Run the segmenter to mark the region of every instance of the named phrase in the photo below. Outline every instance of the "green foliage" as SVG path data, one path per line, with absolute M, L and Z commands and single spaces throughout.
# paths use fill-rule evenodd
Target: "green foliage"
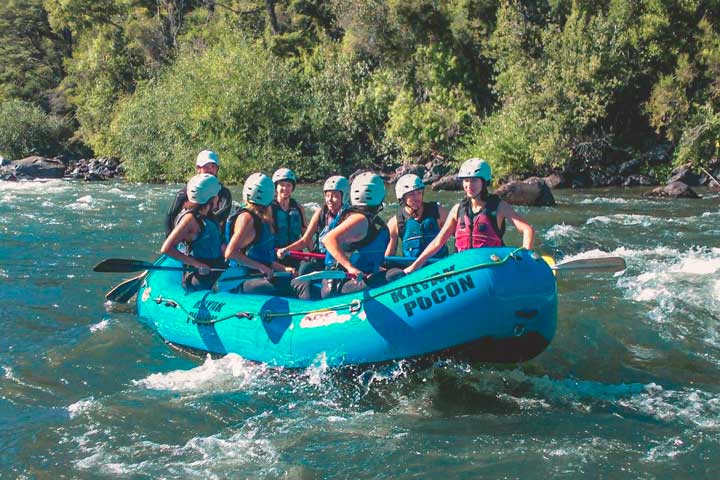
M 221 176 L 231 182 L 241 182 L 248 173 L 259 170 L 267 171 L 280 164 L 294 165 L 299 157 L 299 145 L 293 141 L 299 119 L 291 114 L 302 111 L 301 103 L 305 97 L 296 76 L 285 62 L 275 58 L 257 45 L 228 34 L 225 39 L 205 52 L 183 56 L 160 78 L 140 84 L 134 95 L 122 102 L 110 129 L 107 147 L 100 152 L 126 159 L 127 174 L 131 179 L 149 181 L 176 181 L 186 178 L 194 168 L 192 160 L 199 150 L 209 147 L 219 152 L 222 164 Z
M 113 154 L 126 161 L 132 179 L 180 180 L 190 173 L 196 150 L 208 147 L 219 150 L 224 160 L 221 175 L 238 183 L 250 171 L 288 165 L 308 179 L 365 168 L 392 168 L 400 162 L 445 158 L 451 162 L 478 154 L 489 159 L 499 174 L 515 172 L 531 173 L 571 164 L 583 167 L 607 165 L 609 147 L 638 148 L 668 138 L 675 146 L 676 162 L 704 163 L 717 154 L 720 95 L 720 0 L 550 0 L 523 2 L 519 0 L 166 0 L 6 0 L 0 3 L 0 102 L 19 97 L 50 111 L 71 113 L 76 136 L 100 154 Z
M 20 98 L 30 101 L 43 101 L 42 97 L 59 84 L 62 77 L 62 41 L 53 34 L 48 23 L 47 15 L 42 6 L 42 0 L 4 0 L 0 5 L 0 99 Z
M 40 108 L 27 102 L 17 99 L 0 102 L 0 154 L 11 159 L 17 159 L 32 155 L 54 156 L 57 152 L 65 150 L 65 144 L 72 131 L 68 123 L 64 118 L 53 115 L 48 115 Z

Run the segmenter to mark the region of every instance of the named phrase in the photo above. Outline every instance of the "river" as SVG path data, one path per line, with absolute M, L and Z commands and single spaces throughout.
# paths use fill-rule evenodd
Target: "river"
M 558 331 L 549 349 L 528 363 L 508 366 L 442 362 L 416 372 L 402 363 L 350 375 L 338 373 L 319 364 L 304 371 L 273 369 L 231 355 L 218 359 L 192 358 L 169 347 L 128 309 L 105 309 L 103 294 L 124 276 L 92 272 L 94 264 L 111 257 L 153 260 L 163 239 L 163 216 L 177 186 L 116 183 L 83 183 L 56 180 L 0 184 L 0 478 L 8 478 L 520 478 L 713 478 L 720 469 L 720 196 L 699 188 L 700 200 L 643 199 L 638 189 L 556 190 L 557 207 L 518 208 L 537 229 L 542 249 L 563 260 L 609 252 L 624 257 L 629 268 L 621 273 L 573 273 L 559 277 Z M 297 198 L 309 207 L 321 198 L 318 187 L 300 187 Z M 460 194 L 427 192 L 427 196 L 450 206 Z M 520 237 L 510 228 L 509 243 L 516 243 Z

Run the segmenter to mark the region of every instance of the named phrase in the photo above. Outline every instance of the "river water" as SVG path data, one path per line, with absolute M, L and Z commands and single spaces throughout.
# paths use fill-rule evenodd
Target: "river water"
M 713 478 L 720 469 L 720 197 L 701 189 L 702 200 L 643 200 L 640 190 L 557 191 L 557 207 L 519 209 L 537 229 L 543 250 L 564 260 L 603 253 L 624 256 L 629 267 L 621 274 L 569 274 L 559 277 L 558 333 L 547 350 L 529 363 L 507 366 L 441 362 L 417 372 L 402 364 L 345 375 L 319 364 L 304 371 L 273 370 L 232 355 L 219 359 L 192 358 L 169 347 L 128 309 L 106 311 L 103 294 L 124 276 L 92 272 L 94 264 L 111 257 L 153 260 L 163 239 L 163 214 L 177 186 L 49 181 L 0 184 L 0 478 L 480 478 L 658 478 Z M 308 206 L 317 205 L 319 188 L 301 187 L 297 197 Z M 449 207 L 460 193 L 427 193 Z M 520 239 L 511 231 L 510 244 Z

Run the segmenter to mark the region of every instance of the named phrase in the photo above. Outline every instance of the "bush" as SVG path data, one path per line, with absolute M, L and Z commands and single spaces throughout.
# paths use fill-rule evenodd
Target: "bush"
M 0 154 L 11 159 L 18 159 L 33 155 L 54 156 L 64 151 L 66 143 L 72 131 L 67 120 L 58 116 L 46 114 L 41 108 L 21 100 L 14 99 L 0 102 Z
M 269 171 L 280 164 L 293 166 L 299 160 L 298 117 L 294 112 L 302 112 L 302 103 L 306 98 L 294 73 L 287 62 L 276 58 L 259 46 L 229 33 L 223 40 L 205 52 L 182 55 L 173 66 L 158 79 L 141 83 L 133 96 L 121 102 L 109 130 L 107 148 L 99 154 L 118 156 L 124 160 L 129 179 L 145 181 L 180 181 L 185 179 L 194 168 L 193 157 L 204 148 L 215 149 L 220 155 L 222 168 L 219 174 L 228 182 L 241 183 L 247 175 L 258 170 Z

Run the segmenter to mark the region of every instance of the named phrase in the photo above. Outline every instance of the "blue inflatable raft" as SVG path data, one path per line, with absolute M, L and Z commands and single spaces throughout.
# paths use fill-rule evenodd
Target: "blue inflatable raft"
M 381 287 L 329 299 L 312 301 L 284 297 L 209 291 L 187 292 L 181 287 L 181 271 L 154 270 L 147 276 L 137 295 L 138 316 L 170 343 L 191 349 L 218 354 L 235 353 L 247 359 L 279 367 L 298 368 L 322 362 L 330 366 L 374 364 L 403 359 L 453 357 L 474 361 L 513 363 L 527 361 L 540 353 L 550 344 L 556 330 L 557 294 L 555 278 L 547 263 L 532 252 L 511 248 L 482 248 L 451 255 L 407 276 Z M 179 262 L 162 256 L 155 265 L 180 266 Z

